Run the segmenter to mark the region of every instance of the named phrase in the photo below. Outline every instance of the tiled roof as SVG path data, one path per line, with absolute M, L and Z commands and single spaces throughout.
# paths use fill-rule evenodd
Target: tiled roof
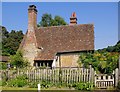
M 4 63 L 5 62 L 9 60 L 9 56 L 0 56 L 0 61 L 1 59 Z
M 42 51 L 40 52 L 38 52 L 38 56 L 34 59 L 37 60 L 53 60 L 55 55 L 57 54 L 57 52 L 75 51 L 90 50 L 94 50 L 94 28 L 93 24 L 82 24 L 80 25 L 73 25 L 59 26 L 47 27 L 43 27 L 37 28 L 39 29 L 35 31 L 35 34 L 37 41 L 38 48 L 41 48 Z

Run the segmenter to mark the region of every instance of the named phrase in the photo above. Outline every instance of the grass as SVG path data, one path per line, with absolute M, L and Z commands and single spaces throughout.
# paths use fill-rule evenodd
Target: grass
M 0 87 L 0 90 L 37 90 L 37 88 L 33 88 L 21 87 Z
M 0 90 L 39 90 L 37 88 L 33 88 L 23 87 L 0 87 Z M 45 89 L 40 89 L 43 90 L 71 90 L 71 89 L 64 87 L 60 88 L 53 87 Z M 73 90 L 73 89 L 72 88 L 72 90 Z

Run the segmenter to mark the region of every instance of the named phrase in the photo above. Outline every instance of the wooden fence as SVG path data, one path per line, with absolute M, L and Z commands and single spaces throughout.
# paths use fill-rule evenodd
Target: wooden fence
M 85 82 L 94 83 L 96 88 L 105 88 L 117 86 L 118 82 L 118 68 L 116 68 L 116 69 L 111 75 L 103 74 L 96 74 L 96 73 L 92 67 L 91 68 L 91 64 L 90 66 L 87 70 L 87 68 L 58 68 L 48 69 L 50 68 L 42 69 L 26 69 L 22 70 L 24 69 L 10 70 L 4 70 L 0 71 L 1 76 L 2 78 L 6 78 L 4 77 L 5 75 L 7 80 L 8 79 L 9 80 L 15 78 L 17 76 L 22 75 L 26 75 L 28 79 L 29 82 L 40 82 L 44 81 L 50 83 L 56 84 L 58 83 L 62 83 L 67 85 L 76 83 L 81 82 Z
M 28 77 L 28 81 L 37 82 L 44 81 L 56 84 L 57 83 L 64 83 L 69 84 L 81 82 L 94 82 L 94 75 L 93 77 L 94 72 L 93 67 L 92 69 L 90 65 L 90 68 L 86 69 L 87 68 L 61 68 L 47 69 L 49 68 L 45 69 L 24 69 L 26 70 L 19 69 L 15 71 L 16 70 L 12 71 L 13 70 L 3 71 L 8 73 L 5 75 L 9 78 L 7 79 L 12 79 L 16 77 L 17 76 L 22 75 L 26 75 Z
M 60 68 L 62 69 L 58 68 L 53 68 L 55 69 L 41 69 L 29 70 L 21 71 L 23 70 L 18 70 L 18 75 L 25 74 L 26 74 L 30 82 L 31 81 L 37 82 L 44 81 L 45 81 L 56 84 L 57 83 L 64 83 L 69 84 L 81 82 L 93 82 L 93 78 L 94 79 L 91 73 L 93 73 L 92 70 L 94 69 L 77 68 Z
M 114 82 L 114 74 L 109 75 L 105 74 L 96 74 L 95 79 L 95 87 L 100 88 L 107 88 L 114 87 L 115 83 Z

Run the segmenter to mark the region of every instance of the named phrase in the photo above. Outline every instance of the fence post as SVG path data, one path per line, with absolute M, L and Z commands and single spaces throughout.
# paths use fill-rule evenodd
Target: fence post
M 89 83 L 92 82 L 92 66 L 90 64 L 90 70 L 89 79 Z
M 118 74 L 118 80 L 120 80 L 120 55 L 119 58 L 119 62 L 118 60 L 119 64 L 119 68 L 118 66 L 119 69 Z
M 118 68 L 116 68 L 115 71 L 115 87 L 117 87 L 118 83 Z
M 96 88 L 96 70 L 95 72 L 94 75 L 95 73 L 94 78 L 94 83 Z
M 7 68 L 6 73 L 7 79 L 5 80 L 9 80 L 9 70 Z
M 91 79 L 92 77 L 91 82 L 94 83 L 94 79 L 95 75 L 94 72 L 94 68 L 92 68 L 91 77 Z
M 118 60 L 119 64 L 119 67 L 118 67 L 120 70 L 120 55 L 119 57 L 119 62 Z

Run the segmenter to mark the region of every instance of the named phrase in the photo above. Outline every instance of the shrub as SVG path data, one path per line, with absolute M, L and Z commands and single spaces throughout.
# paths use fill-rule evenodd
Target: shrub
M 117 88 L 120 89 L 120 82 L 119 80 Z
M 78 90 L 93 90 L 93 84 L 91 83 L 87 83 L 89 82 L 85 83 L 81 82 L 82 83 L 79 83 L 73 86 Z
M 31 82 L 27 85 L 31 88 L 37 88 L 38 86 L 38 82 Z
M 26 61 L 23 57 L 23 55 L 21 51 L 18 51 L 15 55 L 11 56 L 10 55 L 10 60 L 9 60 L 11 65 L 14 67 L 21 68 L 23 68 L 30 65 L 29 64 L 27 61 L 27 59 Z
M 80 53 L 79 60 L 78 58 L 78 63 L 81 67 L 82 63 L 85 68 L 89 68 L 90 63 L 97 73 L 98 72 L 104 74 L 111 74 L 113 71 L 114 70 L 118 67 L 118 62 L 119 56 L 120 54 L 116 52 L 117 53 L 104 52 L 100 52 L 96 51 L 93 53 Z
M 1 74 L 0 86 L 5 86 L 8 79 L 7 72 L 3 71 Z
M 53 86 L 53 83 L 48 82 L 44 80 L 41 82 L 29 82 L 28 86 L 31 88 L 37 88 L 39 83 L 40 83 L 41 88 L 49 88 Z
M 6 85 L 6 81 L 4 80 L 0 80 L 0 86 L 5 86 Z
M 23 76 L 24 75 L 16 77 L 16 79 L 13 79 L 7 82 L 7 85 L 11 87 L 22 87 L 28 84 L 27 81 L 27 77 L 25 75 Z
M 53 84 L 49 82 L 43 80 L 41 83 L 41 87 L 44 88 L 49 88 L 53 86 Z
M 7 69 L 7 64 L 2 62 L 2 64 L 0 61 L 0 70 L 5 69 Z

